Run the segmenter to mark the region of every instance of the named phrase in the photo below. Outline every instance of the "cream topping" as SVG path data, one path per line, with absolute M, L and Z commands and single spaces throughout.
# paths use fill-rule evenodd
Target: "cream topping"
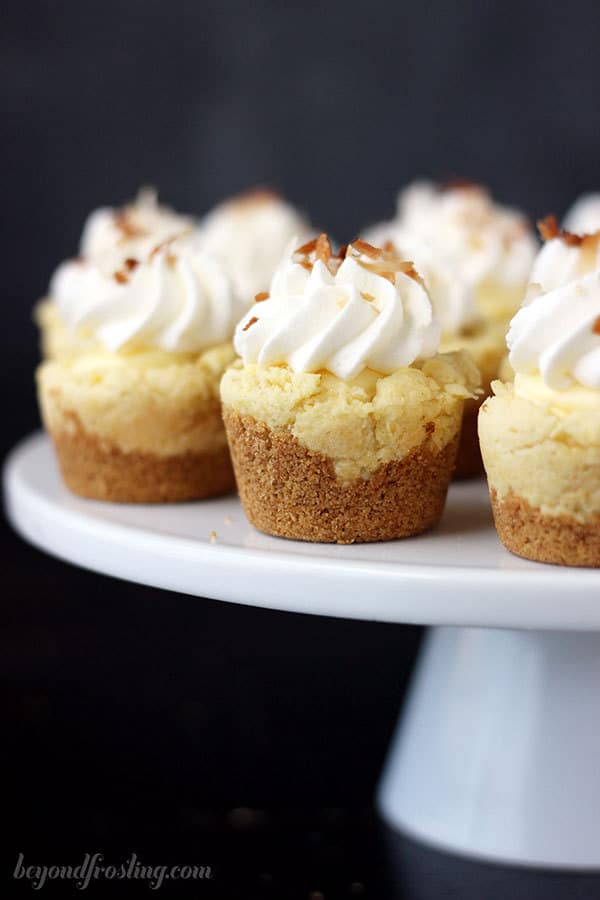
M 444 334 L 455 334 L 475 324 L 479 317 L 474 292 L 450 259 L 440 257 L 432 245 L 411 235 L 396 221 L 392 220 L 373 227 L 365 233 L 365 239 L 376 246 L 392 245 L 396 253 L 400 256 L 414 261 L 416 267 L 423 277 L 437 318 Z
M 257 301 L 240 322 L 235 333 L 234 344 L 244 363 L 265 366 L 286 365 L 296 372 L 317 372 L 326 370 L 344 380 L 351 380 L 367 367 L 387 375 L 421 358 L 432 357 L 438 350 L 440 331 L 427 291 L 411 263 L 403 261 L 395 254 L 377 249 L 362 241 L 356 241 L 333 257 L 326 235 L 321 237 L 295 251 L 290 248 L 273 276 L 269 294 L 259 295 Z
M 476 286 L 490 280 L 511 286 L 525 286 L 537 248 L 536 239 L 524 216 L 517 210 L 495 203 L 489 192 L 479 185 L 469 184 L 440 188 L 430 183 L 420 182 L 409 187 L 399 194 L 397 217 L 403 228 L 410 234 L 430 244 L 444 258 L 452 260 L 463 274 L 468 284 Z
M 563 224 L 565 229 L 580 234 L 592 234 L 600 229 L 600 191 L 583 195 L 579 197 L 565 215 Z
M 156 193 L 153 189 L 142 189 L 134 202 L 120 208 L 100 208 L 91 213 L 85 224 L 80 244 L 81 256 L 96 263 L 108 271 L 116 269 L 119 260 L 129 257 L 138 258 L 147 256 L 155 246 L 193 228 L 195 223 L 192 218 L 175 212 L 168 207 L 158 204 Z
M 527 375 L 516 373 L 514 380 L 514 390 L 516 395 L 523 399 L 529 400 L 537 405 L 546 406 L 557 416 L 569 415 L 578 412 L 586 413 L 593 412 L 597 413 L 600 407 L 600 398 L 597 389 L 576 385 L 564 390 L 555 390 L 548 386 L 539 375 Z
M 531 280 L 523 306 L 512 320 L 507 337 L 510 364 L 518 375 L 533 376 L 538 375 L 546 386 L 556 391 L 564 391 L 575 387 L 600 388 L 600 234 L 581 236 L 559 231 L 555 221 L 551 219 L 540 226 L 547 239 L 534 264 Z M 517 378 L 514 385 L 517 392 L 519 383 Z
M 294 208 L 272 192 L 265 190 L 256 190 L 222 203 L 206 216 L 199 226 L 204 248 L 221 262 L 232 279 L 237 294 L 248 308 L 257 293 L 268 289 L 273 273 L 292 238 L 302 243 L 315 235 L 315 231 Z
M 504 290 L 524 291 L 537 248 L 537 242 L 525 218 L 519 211 L 497 204 L 485 189 L 473 184 L 439 187 L 429 182 L 415 182 L 399 194 L 396 218 L 366 234 L 373 241 L 390 240 L 403 252 L 408 252 L 423 273 L 444 332 L 455 333 L 474 324 L 478 317 L 477 295 L 493 284 Z
M 98 341 L 111 351 L 142 348 L 156 348 L 176 352 L 197 352 L 231 338 L 236 323 L 243 310 L 235 298 L 229 280 L 220 265 L 205 253 L 195 233 L 185 233 L 157 244 L 143 259 L 128 255 L 118 263 L 118 268 L 111 269 L 115 264 L 114 251 L 102 252 L 100 262 L 92 257 L 64 262 L 53 276 L 50 291 L 61 320 L 67 328 L 85 338 Z

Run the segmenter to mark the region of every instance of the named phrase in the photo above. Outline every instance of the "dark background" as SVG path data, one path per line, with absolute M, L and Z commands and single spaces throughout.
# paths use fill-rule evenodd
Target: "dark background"
M 342 240 L 353 237 L 364 224 L 392 212 L 397 187 L 415 176 L 466 176 L 489 184 L 500 199 L 523 207 L 533 216 L 565 209 L 580 192 L 600 188 L 600 14 L 596 3 L 476 2 L 197 2 L 143 0 L 9 2 L 3 6 L 0 42 L 3 310 L 0 340 L 3 409 L 2 454 L 38 423 L 32 377 L 38 349 L 30 312 L 58 261 L 75 253 L 84 217 L 97 205 L 122 203 L 146 182 L 158 186 L 164 202 L 197 214 L 230 193 L 264 182 L 278 187 Z M 2 812 L 9 835 L 5 873 L 9 875 L 20 849 L 34 862 L 70 862 L 82 851 L 103 850 L 119 860 L 135 849 L 150 863 L 204 861 L 218 866 L 219 883 L 187 887 L 182 896 L 303 897 L 318 889 L 328 898 L 359 895 L 358 881 L 369 897 L 593 897 L 600 893 L 597 879 L 512 872 L 454 860 L 385 834 L 369 809 L 374 787 L 420 637 L 419 629 L 319 619 L 238 607 L 150 590 L 70 568 L 25 546 L 4 527 L 0 654 L 5 786 Z

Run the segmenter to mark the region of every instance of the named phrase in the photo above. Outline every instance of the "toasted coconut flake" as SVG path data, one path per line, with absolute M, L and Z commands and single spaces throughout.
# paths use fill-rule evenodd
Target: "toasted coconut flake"
M 580 235 L 564 230 L 562 230 L 559 235 L 560 239 L 564 241 L 567 245 L 572 246 L 579 246 L 585 243 L 588 236 Z
M 439 186 L 442 191 L 457 190 L 485 190 L 481 184 L 471 179 L 463 177 L 452 177 L 452 176 L 441 181 Z
M 545 241 L 551 240 L 559 236 L 560 232 L 558 221 L 555 215 L 548 215 L 537 222 L 537 227 L 541 237 Z
M 294 251 L 295 254 L 304 255 L 308 255 L 315 250 L 317 243 L 317 238 L 314 238 L 301 246 Z
M 160 252 L 165 249 L 170 247 L 173 242 L 186 235 L 191 233 L 192 229 L 185 229 L 172 235 L 154 246 L 149 255 L 149 258 L 152 259 Z
M 595 334 L 600 335 L 600 316 L 598 316 L 595 321 L 592 327 L 592 332 Z
M 269 299 L 270 295 L 268 291 L 262 291 L 264 292 L 260 292 L 255 295 L 255 302 L 259 303 L 265 301 Z
M 120 271 L 116 271 L 113 276 L 115 281 L 116 281 L 120 284 L 124 284 L 127 283 L 128 279 L 127 275 L 124 272 Z
M 569 246 L 579 246 L 584 243 L 586 243 L 591 235 L 580 235 L 560 228 L 558 221 L 555 215 L 549 215 L 537 222 L 537 226 L 541 237 L 546 242 L 559 237 L 563 242 Z
M 316 242 L 315 249 L 315 255 L 316 259 L 319 259 L 327 265 L 332 255 L 330 242 L 326 234 L 322 232 L 319 236 Z
M 399 267 L 402 272 L 409 277 L 416 281 L 423 286 L 425 286 L 425 282 L 415 267 L 414 263 L 411 261 L 403 261 Z
M 593 233 L 582 235 L 582 244 L 584 248 L 593 250 L 597 249 L 600 242 L 600 230 Z
M 360 254 L 362 254 L 374 259 L 380 257 L 382 252 L 380 248 L 375 247 L 360 238 L 352 242 L 352 248 Z
M 128 257 L 130 258 L 125 259 L 124 264 L 128 271 L 132 271 L 139 265 L 139 261 L 132 257 Z
M 250 319 L 243 328 L 242 331 L 244 332 L 246 331 L 259 320 L 256 316 L 254 316 L 250 318 Z

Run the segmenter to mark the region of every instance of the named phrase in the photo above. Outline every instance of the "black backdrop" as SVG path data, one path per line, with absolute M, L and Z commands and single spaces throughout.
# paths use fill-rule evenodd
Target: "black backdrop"
M 29 312 L 58 261 L 75 252 L 84 216 L 94 207 L 131 198 L 140 184 L 157 184 L 165 202 L 199 213 L 227 194 L 260 182 L 277 186 L 341 239 L 351 238 L 366 223 L 391 212 L 397 187 L 416 175 L 463 175 L 488 183 L 502 200 L 522 205 L 532 216 L 563 211 L 578 192 L 600 187 L 598 168 L 599 136 L 600 12 L 596 3 L 499 2 L 386 2 L 371 0 L 322 3 L 216 0 L 57 0 L 53 3 L 6 0 L 0 39 L 2 123 L 4 321 L 0 336 L 11 411 L 7 444 L 36 421 L 30 375 L 37 351 Z
M 397 187 L 416 175 L 463 175 L 488 183 L 503 201 L 522 205 L 532 216 L 564 209 L 580 191 L 598 188 L 600 17 L 596 3 L 549 4 L 545 2 L 384 3 L 379 0 L 346 3 L 152 0 L 10 2 L 4 4 L 0 42 L 2 110 L 2 364 L 2 452 L 38 423 L 31 375 L 38 355 L 30 311 L 58 261 L 75 252 L 84 216 L 99 204 L 123 202 L 142 184 L 156 184 L 165 202 L 198 213 L 228 194 L 260 182 L 277 186 L 341 239 L 353 237 L 362 225 L 391 212 Z M 191 823 L 204 828 L 203 810 L 235 807 L 360 808 L 368 803 L 420 635 L 417 629 L 316 619 L 227 606 L 134 587 L 72 569 L 25 546 L 3 530 L 1 668 L 11 832 L 17 849 L 113 845 L 122 850 L 150 840 L 160 850 Z

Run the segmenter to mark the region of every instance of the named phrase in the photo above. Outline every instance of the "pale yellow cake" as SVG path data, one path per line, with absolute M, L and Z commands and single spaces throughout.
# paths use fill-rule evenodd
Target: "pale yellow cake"
M 43 421 L 54 442 L 65 483 L 76 493 L 97 499 L 133 502 L 169 502 L 218 494 L 233 489 L 233 478 L 220 409 L 218 385 L 223 372 L 234 357 L 232 344 L 225 344 L 200 354 L 174 359 L 174 354 L 156 351 L 121 354 L 94 352 L 44 362 L 38 369 L 37 378 Z

